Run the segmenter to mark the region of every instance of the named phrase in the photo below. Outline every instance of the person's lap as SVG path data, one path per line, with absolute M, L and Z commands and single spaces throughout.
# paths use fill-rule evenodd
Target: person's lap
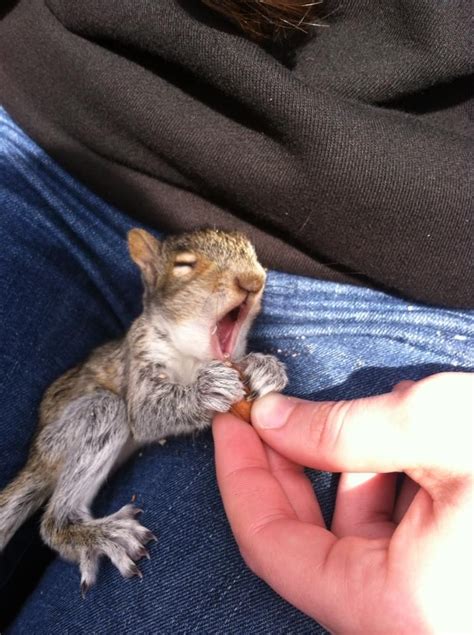
M 0 111 L 0 311 L 2 317 L 0 407 L 0 487 L 4 486 L 25 461 L 42 392 L 50 382 L 98 344 L 123 333 L 140 308 L 141 287 L 138 274 L 127 255 L 125 236 L 134 221 L 105 203 L 64 173 Z M 110 563 L 103 561 L 98 583 L 83 601 L 80 594 L 78 567 L 56 559 L 49 565 L 33 594 L 27 600 L 11 628 L 12 633 L 106 632 L 215 633 L 300 633 L 319 632 L 312 622 L 280 599 L 245 568 L 230 532 L 216 486 L 211 435 L 207 433 L 195 437 L 169 440 L 165 446 L 150 447 L 131 459 L 103 488 L 94 511 L 99 515 L 111 513 L 133 498 L 144 511 L 142 522 L 160 537 L 151 548 L 151 560 L 139 563 L 145 578 L 124 581 Z M 403 379 L 417 379 L 441 370 L 472 368 L 473 313 L 440 310 L 409 303 L 378 292 L 270 272 L 262 313 L 252 332 L 249 349 L 275 353 L 287 364 L 290 381 L 288 393 L 312 399 L 350 398 L 384 392 Z M 328 475 L 311 474 L 326 514 L 330 516 L 336 478 Z M 6 573 L 0 584 L 8 585 Z

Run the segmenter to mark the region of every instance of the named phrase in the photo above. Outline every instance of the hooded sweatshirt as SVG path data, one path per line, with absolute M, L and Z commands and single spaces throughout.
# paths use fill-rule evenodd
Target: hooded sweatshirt
M 419 301 L 448 307 L 474 307 L 472 204 L 472 43 L 470 2 L 351 0 L 325 1 L 322 10 L 322 24 L 295 46 L 277 49 L 250 41 L 231 24 L 197 0 L 11 0 L 0 7 L 0 101 L 9 113 L 55 160 L 95 192 L 137 219 L 161 230 L 174 232 L 205 226 L 239 229 L 250 235 L 265 266 L 300 274 L 373 286 Z

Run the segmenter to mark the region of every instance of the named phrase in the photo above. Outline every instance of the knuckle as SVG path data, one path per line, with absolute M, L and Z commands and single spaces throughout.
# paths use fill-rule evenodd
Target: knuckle
M 436 402 L 446 403 L 446 401 L 458 400 L 465 401 L 467 397 L 471 403 L 474 392 L 474 373 L 447 372 L 432 375 L 415 383 L 407 390 L 407 398 L 414 400 L 424 401 L 428 398 Z
M 322 451 L 326 454 L 331 454 L 339 443 L 345 419 L 348 413 L 350 406 L 350 402 L 345 402 L 326 402 L 317 404 L 311 409 L 308 421 L 309 433 L 309 442 L 312 450 L 318 453 Z
M 270 526 L 274 523 L 287 518 L 287 514 L 286 510 L 272 510 L 257 520 L 246 527 L 245 531 L 239 532 L 238 541 L 240 553 L 245 563 L 254 574 L 264 579 L 267 577 L 269 566 L 268 555 L 264 546 L 267 541 L 267 532 Z

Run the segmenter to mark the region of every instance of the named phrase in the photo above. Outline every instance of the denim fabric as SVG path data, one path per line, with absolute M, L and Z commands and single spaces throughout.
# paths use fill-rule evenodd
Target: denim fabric
M 0 308 L 2 329 L 0 343 L 0 487 L 10 479 L 25 460 L 42 391 L 60 373 L 85 356 L 95 345 L 122 334 L 140 309 L 141 281 L 126 252 L 125 233 L 135 222 L 101 200 L 64 172 L 0 110 Z M 55 558 L 9 630 L 14 634 L 111 633 L 307 634 L 325 632 L 273 593 L 244 566 L 229 529 L 216 485 L 211 437 L 209 432 L 195 437 L 170 440 L 166 445 L 145 449 L 111 478 L 100 494 L 94 511 L 100 515 L 113 512 L 136 496 L 136 503 L 145 510 L 141 521 L 159 535 L 159 542 L 151 546 L 151 560 L 139 563 L 145 579 L 123 580 L 109 562 L 103 562 L 98 583 L 83 601 L 79 592 L 79 575 L 77 567 Z M 290 378 L 289 393 L 312 399 L 351 398 L 385 392 L 401 379 L 418 379 L 441 370 L 474 369 L 474 312 L 446 310 L 413 304 L 377 291 L 270 272 L 262 312 L 251 335 L 250 349 L 276 353 L 287 365 Z M 336 477 L 315 472 L 311 475 L 327 518 L 331 513 Z M 3 585 L 8 585 L 9 572 L 4 557 Z M 12 566 L 21 555 L 7 548 Z

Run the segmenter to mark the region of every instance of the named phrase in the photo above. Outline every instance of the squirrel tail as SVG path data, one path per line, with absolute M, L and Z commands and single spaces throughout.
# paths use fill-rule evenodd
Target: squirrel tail
M 51 488 L 44 470 L 40 470 L 38 465 L 29 461 L 13 481 L 8 484 L 0 493 L 0 552 L 3 550 L 19 527 L 43 504 L 50 494 Z

